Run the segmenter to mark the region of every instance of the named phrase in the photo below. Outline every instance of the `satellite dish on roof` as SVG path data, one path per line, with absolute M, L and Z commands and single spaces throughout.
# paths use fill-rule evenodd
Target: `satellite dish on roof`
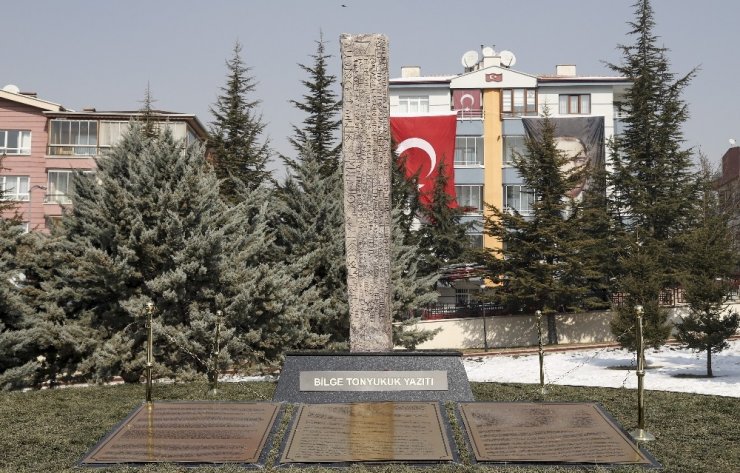
M 5 86 L 4 86 L 2 90 L 6 92 L 17 94 L 21 93 L 19 87 L 13 84 L 9 84 Z
M 514 66 L 516 63 L 516 57 L 511 51 L 505 50 L 499 53 L 500 58 L 501 62 L 501 65 L 508 68 Z
M 482 53 L 483 57 L 494 57 L 495 55 L 495 50 L 491 47 L 485 47 L 482 49 Z
M 470 50 L 463 54 L 461 62 L 464 67 L 469 68 L 475 66 L 478 62 L 479 58 L 479 54 L 474 50 Z

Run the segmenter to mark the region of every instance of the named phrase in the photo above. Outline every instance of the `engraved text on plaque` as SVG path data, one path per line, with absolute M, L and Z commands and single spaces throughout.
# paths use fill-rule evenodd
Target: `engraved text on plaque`
M 224 462 L 257 463 L 279 409 L 279 403 L 207 402 L 156 402 L 150 406 L 142 405 L 128 419 L 82 460 L 82 464 L 137 463 L 159 462 L 190 463 L 217 463 Z
M 436 462 L 454 460 L 440 410 L 440 404 L 436 402 L 378 402 L 374 403 L 326 404 L 319 405 L 313 404 L 301 405 L 296 415 L 297 420 L 289 436 L 281 461 L 283 463 L 326 463 L 380 461 Z
M 652 463 L 606 414 L 595 403 L 536 403 L 478 402 L 480 403 L 460 403 L 461 414 L 477 460 L 493 462 L 521 462 L 611 464 L 648 464 Z

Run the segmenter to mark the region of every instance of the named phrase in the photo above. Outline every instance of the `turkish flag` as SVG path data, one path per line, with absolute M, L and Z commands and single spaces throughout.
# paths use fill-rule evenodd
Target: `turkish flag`
M 410 178 L 418 173 L 418 179 L 421 203 L 427 205 L 432 202 L 434 186 L 441 163 L 444 163 L 444 169 L 447 179 L 445 190 L 451 199 L 449 207 L 457 207 L 454 177 L 454 159 L 457 116 L 456 112 L 442 115 L 408 116 L 395 116 L 390 118 L 391 132 L 399 158 L 405 159 L 406 165 L 406 176 Z
M 479 112 L 482 110 L 481 103 L 481 92 L 477 89 L 453 89 L 453 109 L 457 111 L 475 112 Z

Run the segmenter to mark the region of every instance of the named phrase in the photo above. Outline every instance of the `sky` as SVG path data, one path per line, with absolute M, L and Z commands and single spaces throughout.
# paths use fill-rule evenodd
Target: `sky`
M 275 153 L 294 154 L 287 140 L 293 125 L 300 125 L 305 116 L 288 102 L 300 98 L 307 91 L 300 81 L 308 78 L 297 64 L 310 64 L 321 31 L 327 44 L 330 74 L 340 75 L 339 34 L 382 33 L 390 39 L 390 77 L 399 77 L 401 66 L 418 65 L 426 76 L 462 73 L 461 56 L 468 50 L 480 51 L 481 45 L 513 51 L 518 61 L 513 69 L 532 74 L 553 74 L 556 64 L 576 64 L 578 75 L 615 75 L 606 64 L 622 60 L 617 45 L 631 43 L 629 22 L 634 18 L 633 0 L 396 0 L 120 0 L 5 0 L 0 8 L 0 57 L 5 58 L 0 71 L 0 87 L 10 83 L 69 109 L 139 110 L 148 84 L 158 109 L 195 114 L 207 126 L 213 119 L 210 110 L 226 81 L 226 59 L 231 58 L 235 40 L 243 44 L 242 57 L 258 84 L 251 98 L 260 100 L 259 110 L 266 125 L 265 133 Z M 740 16 L 740 2 L 729 0 L 652 0 L 660 44 L 667 48 L 673 72 L 680 76 L 698 67 L 697 75 L 683 94 L 691 115 L 684 128 L 685 145 L 703 153 L 713 162 L 718 164 L 732 137 L 740 140 L 740 108 L 733 94 L 740 72 L 737 26 Z M 280 170 L 279 159 L 271 167 Z

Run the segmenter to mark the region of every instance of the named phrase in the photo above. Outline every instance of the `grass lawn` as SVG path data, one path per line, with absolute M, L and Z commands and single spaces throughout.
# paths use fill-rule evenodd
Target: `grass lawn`
M 76 463 L 99 439 L 143 401 L 144 386 L 121 385 L 62 389 L 47 391 L 0 393 L 0 472 L 43 472 L 74 471 Z M 646 445 L 648 449 L 662 464 L 667 472 L 686 472 L 737 473 L 740 469 L 740 399 L 723 397 L 651 391 L 646 393 L 647 428 L 658 439 Z M 601 403 L 628 431 L 636 425 L 636 394 L 634 390 L 620 389 L 549 386 L 547 401 L 595 401 Z M 539 400 L 538 387 L 533 385 L 480 383 L 471 383 L 477 400 L 504 401 Z M 217 398 L 224 400 L 270 400 L 274 389 L 274 383 L 224 383 Z M 197 383 L 154 386 L 154 400 L 189 400 L 208 399 L 206 385 Z M 90 468 L 90 472 L 125 471 L 187 472 L 246 471 L 236 466 L 185 468 L 168 465 L 151 465 L 143 468 Z M 487 470 L 488 468 L 466 465 L 417 469 L 403 466 L 372 467 L 351 467 L 350 471 L 395 472 L 415 471 L 432 472 L 459 472 Z M 506 472 L 544 472 L 559 471 L 555 468 L 531 467 L 525 468 L 507 467 Z M 619 472 L 646 471 L 639 468 L 594 469 L 594 471 L 610 471 Z M 322 469 L 312 468 L 315 473 Z

